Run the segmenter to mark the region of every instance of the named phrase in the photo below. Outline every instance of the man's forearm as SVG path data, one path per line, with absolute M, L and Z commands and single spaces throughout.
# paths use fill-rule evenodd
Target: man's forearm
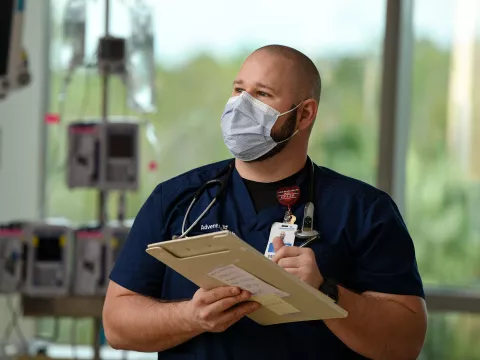
M 399 303 L 366 295 L 359 295 L 339 286 L 339 305 L 349 313 L 346 319 L 338 319 L 324 320 L 327 327 L 343 342 L 354 351 L 372 359 L 387 359 L 391 360 L 400 359 L 416 359 L 423 344 L 425 324 L 424 314 L 416 313 Z
M 202 333 L 194 328 L 188 322 L 183 319 L 182 314 L 183 307 L 185 303 L 181 302 L 162 302 L 141 296 L 132 295 L 120 296 L 115 303 L 115 310 L 110 313 L 104 311 L 104 319 L 106 336 L 111 346 L 117 349 L 128 350 L 143 352 L 159 352 L 168 349 L 185 342 Z

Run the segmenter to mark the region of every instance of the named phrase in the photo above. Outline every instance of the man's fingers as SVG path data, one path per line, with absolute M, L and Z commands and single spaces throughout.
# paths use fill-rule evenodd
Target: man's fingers
M 245 316 L 250 314 L 257 310 L 262 306 L 256 302 L 253 301 L 240 304 L 229 310 L 221 317 L 221 322 L 230 325 L 236 322 Z
M 298 247 L 290 246 L 284 246 L 277 252 L 275 254 L 272 259 L 273 262 L 278 263 L 279 260 L 283 258 L 293 257 L 301 255 L 302 251 L 302 249 Z
M 246 291 L 242 291 L 240 295 L 235 296 L 231 297 L 227 297 L 219 300 L 216 302 L 209 305 L 209 311 L 214 314 L 217 314 L 223 312 L 240 303 L 246 301 L 250 299 L 251 295 L 250 293 Z
M 284 268 L 285 270 L 295 276 L 300 279 L 302 279 L 302 273 L 300 269 L 298 268 Z
M 278 261 L 278 265 L 284 268 L 299 268 L 300 266 L 300 257 L 298 256 L 294 256 L 296 257 L 290 257 L 282 258 Z
M 234 287 L 230 287 L 222 286 L 224 287 L 219 287 L 209 291 L 204 291 L 200 293 L 200 300 L 206 304 L 212 304 L 224 298 L 233 297 L 237 296 L 241 294 L 241 289 Z
M 281 248 L 285 246 L 284 242 L 283 241 L 280 237 L 275 237 L 272 241 L 272 242 L 274 249 L 275 253 L 277 253 Z

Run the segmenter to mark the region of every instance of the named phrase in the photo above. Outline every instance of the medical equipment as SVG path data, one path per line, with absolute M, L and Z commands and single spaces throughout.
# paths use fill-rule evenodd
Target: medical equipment
M 91 226 L 89 227 L 80 228 L 75 231 L 75 270 L 73 286 L 73 293 L 76 295 L 86 296 L 105 295 L 108 284 L 108 277 L 116 259 L 128 235 L 129 228 L 122 226 L 109 226 L 103 229 Z
M 62 50 L 66 52 L 68 57 L 68 68 L 70 72 L 84 63 L 85 53 L 86 16 L 86 0 L 69 0 L 65 7 L 63 22 L 63 39 Z
M 30 83 L 31 77 L 29 72 L 28 57 L 26 52 L 21 45 L 24 25 L 24 18 L 25 0 L 2 0 L 0 3 L 0 99 L 5 98 L 9 92 L 27 85 Z
M 127 79 L 128 101 L 129 107 L 136 111 L 143 113 L 150 113 L 156 111 L 155 85 L 156 81 L 155 70 L 154 47 L 154 39 L 153 12 L 151 8 L 141 1 L 136 1 L 130 8 L 130 15 L 132 32 L 131 36 L 127 41 Z
M 95 295 L 104 294 L 106 290 L 107 280 L 107 272 L 110 261 L 107 250 L 109 234 L 107 229 L 103 230 L 98 228 L 82 228 L 75 231 L 75 271 L 73 289 L 74 294 L 79 295 Z
M 22 283 L 22 272 L 24 245 L 22 241 L 23 235 L 23 230 L 18 225 L 12 224 L 0 225 L 0 293 L 9 294 L 19 291 Z
M 25 294 L 32 296 L 56 296 L 67 295 L 70 289 L 70 285 L 72 265 L 72 255 L 71 251 L 72 233 L 70 228 L 66 226 L 47 224 L 49 223 L 31 223 L 25 225 L 23 229 L 24 233 L 24 240 L 26 244 L 26 276 L 23 290 Z
M 123 75 L 126 71 L 126 67 L 125 63 L 126 59 L 126 43 L 125 39 L 111 36 L 108 36 L 100 38 L 98 48 L 98 70 L 101 75 L 107 74 L 114 75 Z
M 182 225 L 182 234 L 179 236 L 174 236 L 174 239 L 184 238 L 198 223 L 202 219 L 221 196 L 225 193 L 227 184 L 231 177 L 231 175 L 235 166 L 233 160 L 228 166 L 220 171 L 213 179 L 208 181 L 197 190 L 185 214 L 184 219 Z M 206 208 L 196 220 L 192 224 L 187 230 L 185 230 L 186 222 L 189 214 L 193 206 L 202 193 L 213 186 L 218 186 L 216 185 L 220 185 L 220 189 L 214 198 Z M 222 181 L 220 178 L 225 175 L 225 177 Z
M 113 117 L 114 122 L 86 121 L 75 122 L 70 124 L 68 130 L 68 160 L 67 183 L 70 188 L 87 187 L 109 190 L 136 190 L 138 186 L 139 166 L 139 153 L 138 124 L 135 120 L 127 121 L 128 119 L 122 118 L 117 122 Z
M 236 162 L 231 161 L 226 168 L 222 169 L 213 179 L 208 181 L 197 190 L 185 214 L 182 226 L 182 234 L 179 236 L 174 236 L 174 239 L 180 239 L 186 237 L 198 223 L 202 219 L 203 219 L 210 209 L 226 191 L 226 187 L 230 179 Z M 309 201 L 305 206 L 302 230 L 296 232 L 296 237 L 303 239 L 307 239 L 319 236 L 319 232 L 313 229 L 314 209 L 313 203 L 314 197 L 314 163 L 309 159 L 310 164 L 309 169 Z M 187 220 L 193 206 L 201 195 L 203 193 L 209 188 L 220 185 L 220 188 L 217 194 L 205 209 L 186 231 L 185 229 Z

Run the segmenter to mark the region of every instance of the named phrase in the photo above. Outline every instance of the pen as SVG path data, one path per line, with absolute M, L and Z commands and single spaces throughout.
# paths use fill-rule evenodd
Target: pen
M 307 247 L 309 245 L 319 238 L 319 236 L 317 235 L 307 240 L 298 247 L 302 248 Z

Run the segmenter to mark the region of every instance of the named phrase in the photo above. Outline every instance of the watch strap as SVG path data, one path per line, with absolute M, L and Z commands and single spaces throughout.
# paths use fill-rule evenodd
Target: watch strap
M 338 284 L 334 279 L 328 278 L 324 278 L 324 283 L 320 286 L 319 290 L 330 298 L 336 303 L 338 302 Z

